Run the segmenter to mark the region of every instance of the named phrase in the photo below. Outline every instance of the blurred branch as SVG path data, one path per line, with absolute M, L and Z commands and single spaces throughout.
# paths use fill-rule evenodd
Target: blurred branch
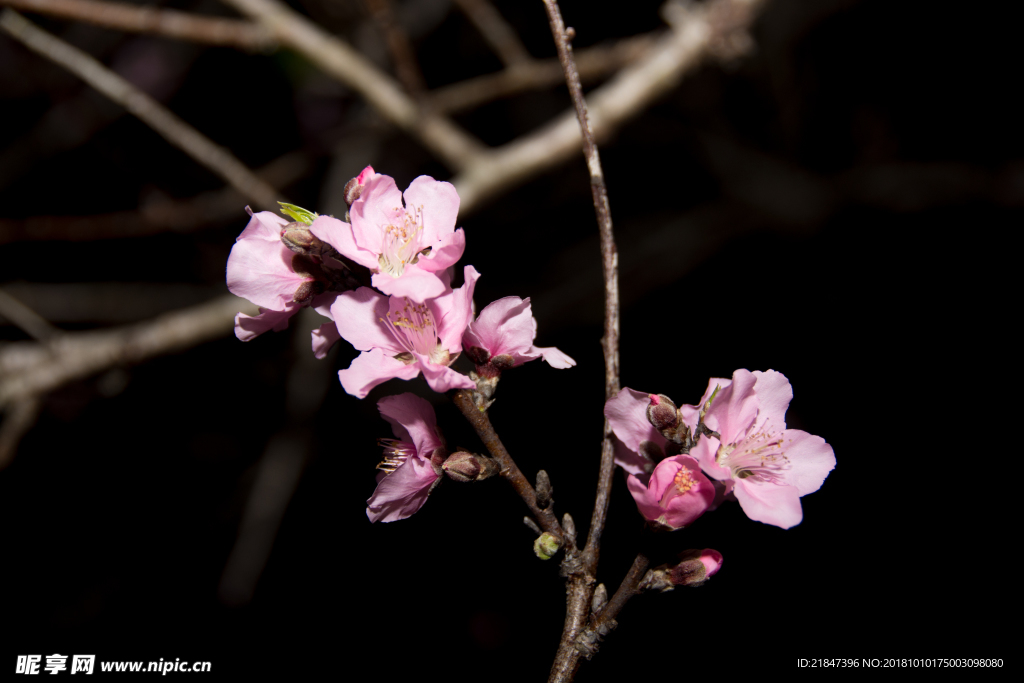
M 138 322 L 164 312 L 196 305 L 223 294 L 223 284 L 213 285 L 143 282 L 31 283 L 17 282 L 4 285 L 0 291 L 14 297 L 51 323 L 100 323 L 109 324 Z M 0 316 L 0 325 L 6 322 Z
M 414 137 L 452 169 L 460 170 L 482 155 L 485 149 L 479 142 L 447 118 L 435 113 L 423 111 L 393 80 L 350 46 L 277 0 L 223 0 L 242 13 L 262 23 L 281 43 L 304 55 L 328 74 L 357 91 L 376 109 L 394 124 Z
M 231 296 L 224 296 L 197 306 L 166 314 L 142 323 L 111 329 L 63 334 L 44 344 L 36 342 L 15 342 L 0 348 L 0 409 L 8 409 L 22 401 L 41 395 L 71 381 L 84 378 L 116 365 L 137 363 L 159 355 L 185 349 L 230 333 L 235 315 L 239 310 L 252 308 L 244 300 Z
M 487 0 L 453 0 L 458 6 L 480 33 L 506 67 L 529 62 L 532 58 L 515 31 L 504 19 L 493 5 Z
M 170 38 L 214 45 L 235 47 L 250 51 L 267 51 L 276 47 L 276 43 L 264 28 L 251 22 L 233 19 L 198 16 L 176 11 L 148 6 L 143 7 L 95 0 L 0 0 L 0 5 L 6 5 L 16 9 L 84 22 L 108 28 L 131 32 L 161 35 Z
M 542 60 L 532 60 L 518 63 L 499 72 L 470 79 L 436 89 L 430 92 L 431 103 L 435 110 L 449 113 L 471 109 L 485 103 L 530 90 L 554 86 L 564 82 L 564 77 L 558 59 Z M 578 71 L 583 82 L 592 81 L 644 56 L 656 42 L 655 33 L 623 39 L 609 45 L 600 45 L 581 50 L 576 54 Z
M 13 10 L 5 9 L 0 16 L 0 27 L 32 50 L 73 72 L 97 90 L 124 107 L 164 137 L 222 178 L 241 193 L 262 208 L 276 208 L 277 192 L 257 177 L 226 149 L 215 144 L 161 105 L 155 100 L 84 52 L 40 29 Z
M 669 1 L 663 9 L 671 18 L 672 30 L 660 40 L 647 56 L 625 68 L 608 83 L 591 92 L 587 102 L 590 123 L 595 139 L 604 140 L 621 124 L 647 107 L 659 96 L 678 84 L 684 74 L 694 69 L 709 55 L 735 57 L 725 46 L 748 44 L 743 37 L 763 0 L 713 0 L 707 4 L 691 6 Z M 460 212 L 464 214 L 476 208 L 489 198 L 565 161 L 578 153 L 581 138 L 574 111 L 568 111 L 541 129 L 476 158 L 453 179 L 461 200 Z
M 7 412 L 1 424 L 0 422 L 0 470 L 6 468 L 14 458 L 17 448 L 24 434 L 28 432 L 37 419 L 42 403 L 41 399 L 35 395 L 16 402 Z
M 21 241 L 60 240 L 65 241 L 83 241 L 146 236 L 168 231 L 187 232 L 246 218 L 241 209 L 246 198 L 234 188 L 228 187 L 181 200 L 176 200 L 164 197 L 143 204 L 138 210 L 114 212 L 89 216 L 32 216 L 24 220 L 0 219 L 0 244 Z M 284 155 L 257 170 L 256 174 L 271 186 L 284 188 L 308 174 L 313 165 L 313 160 L 306 152 L 296 151 Z
M 44 341 L 62 333 L 44 318 L 16 298 L 12 296 L 4 290 L 0 290 L 0 318 L 8 319 L 27 334 L 38 341 Z
M 288 427 L 270 440 L 256 468 L 256 476 L 247 497 L 237 537 L 222 574 L 218 591 L 221 601 L 232 606 L 242 606 L 250 601 L 271 554 L 283 518 L 299 484 L 309 457 L 313 417 L 322 403 L 334 374 L 324 371 L 324 364 L 310 353 L 308 329 L 315 327 L 325 320 L 311 308 L 304 308 L 292 324 L 292 358 L 285 391 L 285 408 Z
M 418 100 L 422 100 L 426 92 L 426 85 L 417 61 L 413 47 L 407 35 L 396 19 L 390 0 L 364 0 L 370 13 L 385 37 L 397 77 L 408 93 Z

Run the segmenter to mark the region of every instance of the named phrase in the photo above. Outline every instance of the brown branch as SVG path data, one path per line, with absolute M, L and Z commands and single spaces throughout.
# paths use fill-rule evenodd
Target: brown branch
M 246 218 L 240 209 L 246 198 L 233 188 L 227 187 L 181 200 L 162 198 L 143 204 L 138 210 L 114 212 L 87 216 L 32 216 L 22 220 L 0 219 L 0 244 L 21 241 L 85 241 L 146 236 L 170 231 L 189 232 Z M 313 167 L 313 159 L 304 152 L 292 152 L 278 158 L 256 171 L 257 175 L 273 187 L 286 187 L 305 176 Z
M 473 392 L 468 390 L 460 390 L 455 393 L 453 401 L 473 427 L 492 456 L 501 467 L 500 475 L 510 483 L 529 508 L 535 520 L 543 530 L 557 536 L 561 542 L 566 536 L 551 506 L 542 509 L 537 502 L 536 491 L 520 470 L 501 442 L 492 425 L 486 412 L 478 409 L 473 399 Z
M 68 382 L 84 378 L 116 365 L 137 363 L 155 356 L 185 349 L 230 333 L 235 315 L 240 309 L 252 309 L 245 301 L 233 296 L 224 296 L 194 307 L 162 315 L 152 320 L 133 325 L 103 330 L 63 334 L 44 344 L 33 342 L 15 342 L 0 349 L 0 409 L 6 409 L 24 400 L 44 394 Z
M 448 113 L 468 110 L 488 102 L 531 90 L 549 87 L 564 83 L 564 76 L 558 59 L 549 59 L 518 63 L 499 72 L 469 79 L 433 90 L 430 94 L 430 103 L 435 110 Z M 624 39 L 609 45 L 600 45 L 581 50 L 576 56 L 581 81 L 585 83 L 593 81 L 643 57 L 655 43 L 656 37 L 653 33 Z
M 735 36 L 745 34 L 763 0 L 713 0 L 706 4 L 676 10 L 676 15 L 685 14 L 685 20 L 675 17 L 672 28 L 644 58 L 626 67 L 608 83 L 591 92 L 587 100 L 589 122 L 596 141 L 606 138 L 624 122 L 647 107 L 658 97 L 678 84 L 684 74 L 696 68 L 706 57 L 724 55 L 722 46 L 744 42 Z M 574 111 L 570 111 L 534 132 L 476 158 L 452 180 L 461 196 L 460 213 L 464 215 L 498 194 L 564 162 L 578 153 L 581 138 Z
M 584 635 L 584 639 L 588 639 L 591 633 L 601 636 L 605 634 L 616 625 L 615 619 L 629 600 L 640 593 L 638 586 L 645 575 L 649 566 L 649 558 L 643 553 L 639 553 L 633 563 L 616 592 L 605 606 Z
M 149 96 L 84 52 L 40 29 L 13 10 L 5 9 L 0 16 L 0 27 L 32 50 L 69 70 L 98 91 L 127 109 L 170 142 L 215 173 L 246 197 L 262 208 L 276 208 L 277 192 L 256 176 L 226 149 L 215 144 Z
M 532 58 L 514 30 L 503 18 L 494 6 L 487 0 L 454 0 L 454 1 L 498 56 L 501 61 L 508 67 L 529 62 Z
M 599 228 L 605 289 L 605 322 L 602 343 L 605 361 L 605 401 L 612 398 L 619 392 L 619 321 L 618 256 L 615 244 L 609 203 L 598 150 L 589 126 L 587 108 L 570 43 L 571 37 L 566 30 L 556 0 L 544 0 L 550 23 L 582 134 L 583 150 L 591 180 L 592 195 Z M 592 574 L 596 571 L 601 536 L 606 515 L 614 465 L 614 450 L 610 425 L 605 423 L 598 491 L 587 543 L 584 550 L 584 561 L 587 571 Z
M 415 52 L 407 34 L 397 21 L 390 0 L 364 0 L 370 13 L 385 37 L 397 77 L 408 93 L 418 100 L 422 100 L 426 93 L 426 84 L 416 59 Z
M 283 44 L 302 54 L 326 73 L 344 83 L 359 93 L 378 111 L 394 124 L 414 137 L 452 169 L 462 169 L 486 151 L 482 144 L 448 119 L 438 114 L 422 110 L 390 77 L 345 43 L 277 0 L 224 0 L 240 12 L 260 22 Z
M 0 0 L 0 5 L 6 5 L 16 9 L 84 22 L 107 28 L 130 32 L 159 35 L 170 38 L 213 45 L 234 47 L 250 51 L 268 51 L 276 48 L 276 43 L 266 29 L 251 22 L 234 19 L 199 16 L 171 10 L 147 6 L 143 7 L 95 0 Z

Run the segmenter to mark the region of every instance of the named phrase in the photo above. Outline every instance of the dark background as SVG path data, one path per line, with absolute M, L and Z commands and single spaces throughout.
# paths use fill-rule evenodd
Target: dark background
M 735 368 L 780 370 L 795 387 L 787 424 L 825 437 L 839 462 L 820 490 L 803 499 L 804 523 L 786 531 L 749 520 L 732 504 L 663 540 L 663 551 L 715 547 L 726 557 L 721 573 L 702 588 L 637 598 L 578 681 L 795 673 L 798 658 L 999 658 L 1014 663 L 998 618 L 1010 609 L 1011 490 L 1018 454 L 1014 417 L 1000 417 L 1016 365 L 1002 356 L 1019 301 L 1010 308 L 1017 234 L 1024 205 L 1024 141 L 1021 136 L 1019 13 L 1006 4 L 772 0 L 754 26 L 755 53 L 729 65 L 707 63 L 606 142 L 601 150 L 621 256 L 623 385 L 693 403 L 711 376 L 730 376 Z M 258 671 L 346 679 L 544 681 L 562 629 L 564 586 L 556 563 L 536 560 L 520 502 L 500 480 L 465 486 L 445 480 L 414 518 L 370 526 L 363 501 L 373 492 L 378 438 L 392 436 L 375 405 L 384 396 L 410 390 L 432 399 L 449 445 L 483 448 L 452 405 L 418 381 L 385 383 L 362 402 L 345 394 L 334 377 L 356 354 L 345 341 L 311 372 L 304 356 L 310 324 L 294 324 L 245 345 L 231 337 L 65 387 L 48 396 L 38 422 L 0 478 L 2 671 L 20 654 L 97 654 L 99 660 L 204 659 L 224 678 Z M 461 218 L 468 244 L 464 259 L 483 274 L 475 292 L 478 306 L 509 294 L 533 298 L 541 346 L 555 345 L 578 360 L 570 371 L 533 363 L 506 374 L 491 412 L 496 429 L 528 477 L 542 467 L 551 474 L 558 513 L 571 512 L 585 535 L 597 475 L 603 404 L 601 261 L 582 156 Z M 368 163 L 404 187 L 419 174 L 451 175 L 414 141 L 383 124 L 358 97 L 288 51 L 263 56 L 118 33 L 34 16 L 42 25 L 138 79 L 173 110 L 254 168 L 299 147 L 316 160 L 308 174 L 284 190 L 292 202 L 338 214 L 340 186 Z M 0 71 L 4 126 L 0 130 L 0 202 L 8 227 L 35 215 L 85 215 L 131 210 L 155 195 L 184 198 L 220 188 L 220 181 L 74 78 L 1 36 Z M 188 284 L 195 303 L 224 291 L 224 263 L 247 218 L 240 205 L 233 219 L 192 231 L 82 242 L 13 240 L 0 245 L 2 281 L 12 283 Z M 233 606 L 218 590 L 266 445 L 283 437 L 303 471 L 252 599 Z M 463 16 L 440 1 L 395 3 L 409 27 L 430 88 L 501 67 Z M 564 86 L 493 102 L 456 119 L 493 146 L 533 129 L 569 106 Z M 658 28 L 657 1 L 622 6 L 564 1 L 563 12 L 581 47 Z M 632 560 L 642 520 L 617 476 L 599 574 L 612 592 Z M 369 54 L 384 55 L 360 2 L 295 4 Z M 541 3 L 495 2 L 537 58 L 555 55 Z M 128 321 L 124 318 L 53 320 L 68 331 Z M 218 3 L 172 2 L 168 6 L 229 16 Z M 6 342 L 26 338 L 9 324 L 0 328 Z

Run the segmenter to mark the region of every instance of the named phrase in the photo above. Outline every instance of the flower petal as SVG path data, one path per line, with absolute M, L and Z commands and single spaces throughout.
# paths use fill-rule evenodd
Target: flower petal
M 294 254 L 278 239 L 273 241 L 265 239 L 260 231 L 256 230 L 253 237 L 239 240 L 233 245 L 228 259 L 226 276 L 228 289 L 237 296 L 243 297 L 259 307 L 281 311 L 292 301 L 295 291 L 305 279 L 294 272 L 291 265 Z
M 392 425 L 395 437 L 402 441 L 410 442 L 414 444 L 418 456 L 429 459 L 434 451 L 444 445 L 438 431 L 435 412 L 430 402 L 409 392 L 386 397 L 377 402 L 382 417 Z
M 378 268 L 378 254 L 357 245 L 351 225 L 330 216 L 318 216 L 310 227 L 310 232 L 319 239 L 329 244 L 340 253 L 355 262 L 368 268 Z
M 529 353 L 535 334 L 535 326 L 529 298 L 524 300 L 518 297 L 510 296 L 492 302 L 481 310 L 475 321 L 469 323 L 464 338 L 464 345 L 479 347 L 488 351 L 492 357 L 503 354 L 512 355 Z
M 432 245 L 437 241 L 451 234 L 455 229 L 460 202 L 457 191 L 452 184 L 434 179 L 428 176 L 420 176 L 413 180 L 404 194 L 406 208 L 411 212 L 417 210 L 422 210 L 424 243 Z
M 428 357 L 416 354 L 417 364 L 431 389 L 436 392 L 443 393 L 452 389 L 476 389 L 476 383 L 467 376 L 460 373 L 447 366 L 431 363 Z
M 785 483 L 797 489 L 800 496 L 817 491 L 829 473 L 837 465 L 832 447 L 827 444 L 823 438 L 800 430 L 789 429 L 783 432 L 785 455 L 791 466 L 785 473 Z
M 289 319 L 299 311 L 300 305 L 292 303 L 287 309 L 279 311 L 260 308 L 258 316 L 250 316 L 240 312 L 235 316 L 235 333 L 237 338 L 243 342 L 251 340 L 268 330 L 280 331 L 287 328 Z
M 465 232 L 460 228 L 453 233 L 444 237 L 433 244 L 429 255 L 420 258 L 416 266 L 430 272 L 435 272 L 443 270 L 458 262 L 465 250 Z
M 374 287 L 387 295 L 405 297 L 421 303 L 429 299 L 443 295 L 447 289 L 444 282 L 435 274 L 413 266 L 407 266 L 401 277 L 395 277 L 385 273 L 374 273 L 371 280 Z
M 345 391 L 358 398 L 364 398 L 376 386 L 392 378 L 398 378 L 408 380 L 415 378 L 419 373 L 419 367 L 415 364 L 407 364 L 387 354 L 381 348 L 374 348 L 361 354 L 353 360 L 349 368 L 339 371 L 339 379 Z
M 802 508 L 800 502 L 800 494 L 796 487 L 766 482 L 750 481 L 742 479 L 736 482 L 734 493 L 744 512 L 750 519 L 787 529 L 799 524 L 802 520 Z
M 558 369 L 564 369 L 576 366 L 576 361 L 555 347 L 537 347 L 535 346 L 531 348 L 531 353 L 539 352 L 545 361 L 551 366 Z
M 367 179 L 361 191 L 360 197 L 351 205 L 350 218 L 355 242 L 360 248 L 375 254 L 379 255 L 383 244 L 384 232 L 389 225 L 401 225 L 404 221 L 405 211 L 402 200 L 402 194 L 398 189 L 392 177 L 375 173 Z
M 404 351 L 381 321 L 387 315 L 389 308 L 389 299 L 366 287 L 340 294 L 331 307 L 331 316 L 336 323 L 339 334 L 360 351 L 367 351 L 374 348 L 387 349 L 393 356 Z
M 337 329 L 336 325 L 333 321 L 322 324 L 318 329 L 312 331 L 312 349 L 316 358 L 323 359 L 331 348 L 342 338 Z
M 472 265 L 466 265 L 464 269 L 464 285 L 430 302 L 437 326 L 439 343 L 453 355 L 462 350 L 461 341 L 472 314 L 472 299 L 476 282 L 481 276 Z
M 391 522 L 407 518 L 420 509 L 426 501 L 432 488 L 440 477 L 428 460 L 412 457 L 391 473 L 380 480 L 374 493 L 367 502 L 367 516 L 371 522 Z
M 759 428 L 768 423 L 773 431 L 779 431 L 785 428 L 785 414 L 792 399 L 793 393 L 790 383 L 783 374 L 773 370 L 766 371 L 756 371 L 752 373 L 756 378 L 754 390 L 757 395 L 759 406 L 756 423 Z
M 652 441 L 664 450 L 667 440 L 649 422 L 646 415 L 647 407 L 650 402 L 649 394 L 636 391 L 627 387 L 620 390 L 619 394 L 606 402 L 604 412 L 615 434 L 628 449 L 639 453 L 641 441 Z
M 755 391 L 756 375 L 746 370 L 735 370 L 731 383 L 719 391 L 705 417 L 705 422 L 710 429 L 720 433 L 722 443 L 730 444 L 735 443 L 745 436 L 746 430 L 750 427 L 758 413 L 758 399 Z

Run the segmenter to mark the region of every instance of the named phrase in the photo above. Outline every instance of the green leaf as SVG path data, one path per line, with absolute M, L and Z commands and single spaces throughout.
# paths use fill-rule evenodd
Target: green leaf
M 311 225 L 318 215 L 296 205 L 283 202 L 278 202 L 281 206 L 281 212 L 297 221 L 307 225 Z

